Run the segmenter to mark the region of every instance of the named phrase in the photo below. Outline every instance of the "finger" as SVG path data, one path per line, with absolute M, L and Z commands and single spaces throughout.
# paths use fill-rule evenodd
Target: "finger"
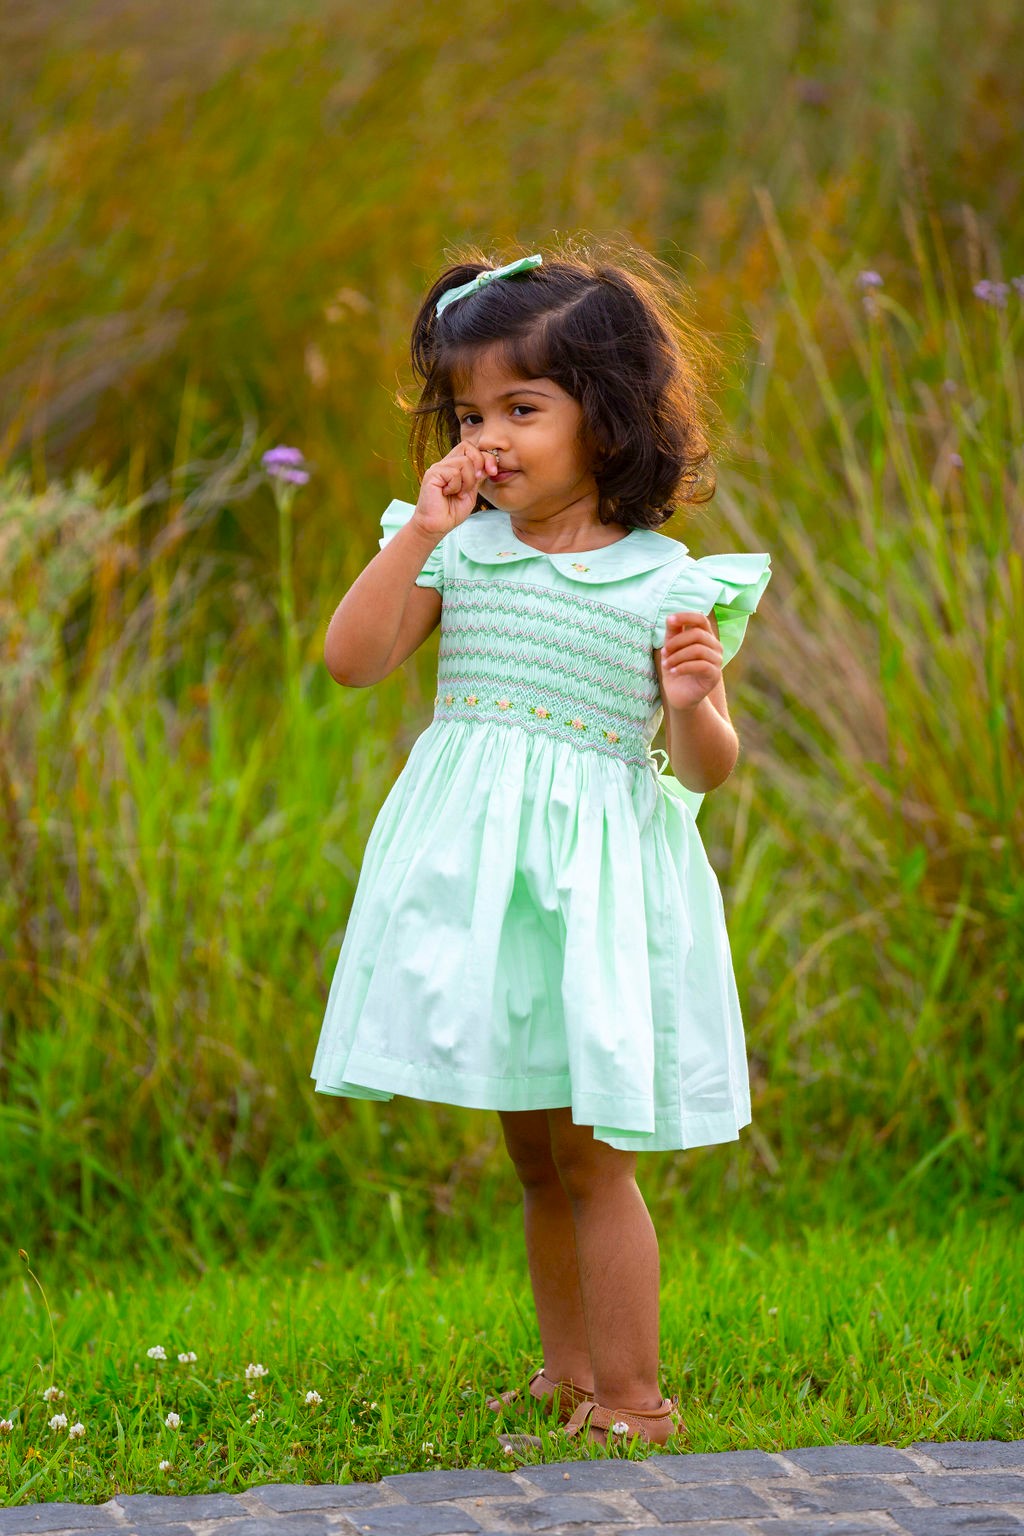
M 467 488 L 472 489 L 489 473 L 484 455 L 472 443 L 466 442 L 457 446 L 461 451 L 461 463 L 464 467 L 468 476 Z
M 721 640 L 711 632 L 694 630 L 686 632 L 682 632 L 668 639 L 662 649 L 662 662 L 678 658 L 682 654 L 690 654 L 696 649 L 705 648 L 720 656 L 722 652 Z
M 701 671 L 710 666 L 720 674 L 721 667 L 718 661 L 709 655 L 689 656 L 685 659 L 668 664 L 663 670 L 671 674 Z
M 699 625 L 710 629 L 710 624 L 707 615 L 699 612 L 683 612 L 669 616 L 667 623 L 677 630 L 688 625 Z
M 475 445 L 467 441 L 464 446 L 467 450 L 467 455 L 474 463 L 481 465 L 478 474 L 492 476 L 497 474 L 500 467 L 494 455 L 487 450 L 480 449 Z

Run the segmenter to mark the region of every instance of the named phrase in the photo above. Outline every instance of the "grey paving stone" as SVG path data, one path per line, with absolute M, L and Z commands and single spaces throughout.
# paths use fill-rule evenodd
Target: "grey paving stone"
M 879 1477 L 844 1476 L 818 1476 L 810 1486 L 797 1487 L 792 1484 L 772 1486 L 772 1495 L 796 1514 L 850 1514 L 874 1510 L 883 1511 L 908 1503 L 905 1480 Z
M 432 1502 L 443 1499 L 493 1495 L 523 1495 L 523 1491 L 507 1473 L 470 1468 L 387 1475 L 382 1480 L 382 1487 L 400 1494 L 412 1503 Z
M 951 1474 L 916 1474 L 910 1480 L 918 1489 L 939 1504 L 962 1503 L 1018 1503 L 1024 1506 L 1024 1476 L 997 1473 L 980 1472 L 967 1476 L 958 1476 Z
M 794 1448 L 781 1452 L 786 1458 L 810 1473 L 916 1472 L 920 1470 L 912 1459 L 896 1448 L 863 1444 L 837 1444 L 837 1445 Z
M 877 1517 L 860 1515 L 840 1516 L 817 1515 L 809 1519 L 802 1518 L 774 1520 L 758 1522 L 756 1527 L 748 1525 L 745 1529 L 749 1536 L 892 1536 L 896 1529 L 885 1514 Z
M 335 1527 L 326 1515 L 310 1512 L 279 1516 L 269 1514 L 264 1517 L 248 1514 L 243 1518 L 217 1521 L 216 1536 L 324 1536 Z M 142 1528 L 143 1536 L 149 1536 L 150 1526 Z M 180 1527 L 180 1531 L 184 1532 L 188 1528 Z
M 954 1469 L 1024 1467 L 1024 1440 L 1006 1441 L 990 1441 L 973 1442 L 919 1442 L 908 1448 L 928 1455 L 947 1468 Z
M 1024 1523 L 1013 1516 L 979 1506 L 960 1505 L 955 1508 L 922 1508 L 901 1510 L 894 1516 L 901 1531 L 906 1531 L 912 1536 L 1020 1536 L 1024 1531 Z
M 621 1536 L 650 1536 L 757 1536 L 755 1529 L 749 1522 L 740 1523 L 715 1521 L 710 1524 L 704 1521 L 688 1522 L 684 1525 L 662 1524 L 655 1526 L 628 1526 L 618 1536 Z
M 317 1509 L 342 1509 L 389 1503 L 387 1492 L 380 1482 L 347 1484 L 301 1485 L 279 1484 L 254 1485 L 247 1491 L 258 1496 L 261 1502 L 277 1512 L 286 1512 Z
M 418 1503 L 411 1505 L 397 1505 L 355 1510 L 347 1517 L 360 1532 L 371 1532 L 373 1536 L 447 1536 L 451 1533 L 476 1532 L 481 1528 L 473 1517 L 451 1504 Z
M 99 1532 L 90 1531 L 89 1536 L 194 1536 L 193 1526 L 186 1523 L 157 1524 L 148 1521 L 143 1524 L 129 1522 L 122 1525 L 112 1526 L 105 1531 Z
M 661 1524 L 701 1519 L 705 1521 L 721 1518 L 770 1515 L 774 1513 L 770 1505 L 751 1489 L 739 1482 L 722 1483 L 649 1492 L 634 1491 L 634 1496 L 637 1502 L 653 1514 Z
M 249 1513 L 240 1501 L 240 1496 L 220 1494 L 183 1495 L 117 1494 L 111 1502 L 123 1511 L 130 1521 L 148 1524 L 152 1521 L 186 1521 L 245 1516 Z
M 790 1475 L 785 1468 L 773 1455 L 751 1449 L 716 1453 L 662 1454 L 657 1457 L 656 1468 L 674 1480 L 685 1483 L 696 1482 L 719 1482 L 738 1477 L 784 1477 Z
M 535 1499 L 524 1500 L 518 1506 L 514 1503 L 498 1505 L 496 1501 L 490 1503 L 488 1517 L 515 1530 L 529 1530 L 542 1531 L 563 1525 L 625 1523 L 626 1518 L 616 1506 L 583 1493 L 550 1493 Z
M 639 1489 L 655 1490 L 660 1486 L 656 1477 L 652 1476 L 645 1462 L 611 1460 L 605 1461 L 586 1461 L 521 1467 L 517 1469 L 518 1476 L 546 1491 L 559 1492 L 582 1490 L 594 1492 L 633 1491 Z M 656 1458 L 659 1468 L 665 1457 L 660 1455 Z
M 110 1527 L 117 1519 L 116 1514 L 112 1515 L 112 1500 L 100 1505 L 84 1505 L 67 1502 L 53 1502 L 22 1505 L 0 1510 L 0 1536 L 20 1536 L 27 1532 L 57 1531 L 66 1529 L 97 1530 Z

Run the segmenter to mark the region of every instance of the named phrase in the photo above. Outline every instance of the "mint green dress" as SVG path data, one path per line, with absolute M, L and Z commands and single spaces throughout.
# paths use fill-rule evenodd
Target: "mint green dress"
M 634 530 L 615 544 L 584 553 L 548 554 L 518 540 L 507 513 L 489 509 L 474 513 L 440 541 L 416 581 L 442 594 L 437 692 L 432 719 L 416 741 L 371 830 L 311 1069 L 316 1092 L 385 1101 L 395 1096 L 508 1112 L 571 1106 L 573 1120 L 620 1150 L 672 1150 L 736 1140 L 751 1116 L 744 1034 L 720 890 L 694 821 L 703 797 L 681 786 L 650 748 L 663 713 L 652 651 L 664 644 L 666 617 L 680 610 L 715 611 L 726 664 L 735 655 L 772 571 L 765 552 L 690 557 L 685 544 L 651 530 Z M 397 499 L 383 512 L 381 548 L 415 510 Z

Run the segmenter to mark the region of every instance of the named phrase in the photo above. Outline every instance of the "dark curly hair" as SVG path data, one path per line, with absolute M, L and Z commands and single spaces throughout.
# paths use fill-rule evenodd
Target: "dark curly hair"
M 499 361 L 515 378 L 550 378 L 578 402 L 583 412 L 579 434 L 599 490 L 599 521 L 631 528 L 659 528 L 679 506 L 708 502 L 716 492 L 706 416 L 711 402 L 706 380 L 720 353 L 710 337 L 678 312 L 682 288 L 669 269 L 647 253 L 627 244 L 613 254 L 568 241 L 535 268 L 491 283 L 434 313 L 441 294 L 517 257 L 514 253 L 490 261 L 477 246 L 467 250 L 434 281 L 416 317 L 411 338 L 411 362 L 421 395 L 414 405 L 398 394 L 398 405 L 412 417 L 409 449 L 418 480 L 431 460 L 431 435 L 441 458 L 462 440 L 453 400 L 455 380 L 467 376 L 478 354 L 495 349 Z M 476 510 L 491 505 L 481 495 Z

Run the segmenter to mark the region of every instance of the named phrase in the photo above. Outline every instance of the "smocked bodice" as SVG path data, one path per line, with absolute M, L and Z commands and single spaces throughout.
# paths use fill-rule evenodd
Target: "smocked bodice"
M 598 752 L 637 767 L 648 765 L 650 739 L 658 717 L 660 697 L 650 644 L 650 620 L 597 600 L 591 592 L 583 594 L 520 580 L 449 579 L 445 584 L 434 719 L 467 721 L 535 732 L 587 752 Z

